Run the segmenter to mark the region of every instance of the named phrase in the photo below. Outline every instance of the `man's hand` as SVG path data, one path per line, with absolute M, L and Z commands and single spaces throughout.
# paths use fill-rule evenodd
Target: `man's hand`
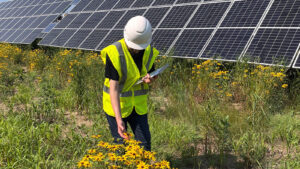
M 148 84 L 152 83 L 156 78 L 157 80 L 157 76 L 151 77 L 149 73 L 144 77 L 142 78 L 143 82 L 147 84 Z
M 127 133 L 125 126 L 125 125 L 122 119 L 118 120 L 117 119 L 118 132 L 121 137 L 125 139 L 128 139 L 128 136 L 125 134 L 123 133 Z

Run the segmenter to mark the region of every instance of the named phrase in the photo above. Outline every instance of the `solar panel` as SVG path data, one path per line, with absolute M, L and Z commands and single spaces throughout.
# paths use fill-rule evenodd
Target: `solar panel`
M 0 29 L 2 35 L 0 41 L 15 43 L 21 43 L 28 44 L 32 42 L 41 35 L 42 30 L 45 28 L 58 17 L 58 14 L 60 14 L 71 4 L 72 0 L 64 1 L 36 0 L 15 0 L 8 3 L 10 4 L 4 3 L 6 4 L 0 3 L 2 8 L 0 15 L 1 20 Z
M 215 34 L 209 43 L 207 47 L 201 57 L 204 58 L 215 58 L 227 60 L 237 60 L 242 53 L 248 42 L 254 30 L 255 29 L 219 29 Z
M 92 0 L 80 0 L 80 2 L 70 11 L 73 12 L 79 12 L 83 10 L 91 1 Z
M 82 27 L 83 28 L 95 28 L 105 16 L 106 16 L 107 12 L 96 12 L 94 13 L 93 13 L 91 17 L 87 20 L 86 21 Z
M 103 2 L 97 10 L 108 10 L 113 8 L 119 0 L 108 0 L 107 0 Z M 123 0 L 120 0 L 121 1 Z
M 99 7 L 103 2 L 103 0 L 92 0 L 83 11 L 95 11 L 98 7 L 99 9 Z
M 183 32 L 173 47 L 174 52 L 174 56 L 178 56 L 189 57 L 195 58 L 198 57 L 200 52 L 211 35 L 213 31 L 213 29 L 192 29 L 188 30 L 184 30 Z
M 176 3 L 176 4 L 185 3 L 197 2 L 201 2 L 203 0 L 178 0 Z
M 266 64 L 273 64 L 290 65 L 297 51 L 300 41 L 300 29 L 277 29 L 279 28 L 267 29 L 262 28 L 258 30 L 258 31 L 248 49 L 246 52 L 245 57 L 251 61 L 254 62 Z
M 184 26 L 190 17 L 193 12 L 196 8 L 196 5 L 190 5 L 186 6 L 177 6 L 173 7 L 164 20 L 160 25 L 159 28 L 180 28 Z
M 68 40 L 76 31 L 75 29 L 67 29 L 63 31 L 60 35 L 55 38 L 55 40 L 50 44 L 53 46 L 64 46 L 64 45 Z
M 108 28 L 108 29 L 113 27 L 117 22 L 123 15 L 126 12 L 124 11 L 111 11 L 111 13 L 110 11 L 97 27 L 98 28 Z
M 81 46 L 79 45 L 83 42 L 81 41 L 86 38 L 91 32 L 91 30 L 78 30 L 69 40 L 64 46 L 64 47 L 75 48 L 79 46 Z
M 11 43 L 15 41 L 14 40 L 24 31 L 22 30 L 16 30 L 7 40 L 7 42 Z
M 112 30 L 108 35 L 102 42 L 98 47 L 97 50 L 101 50 L 105 47 L 123 38 L 123 30 Z
M 300 27 L 300 1 L 298 0 L 275 0 L 266 17 L 263 23 L 262 22 L 262 27 Z
M 91 13 L 80 13 L 68 26 L 68 28 L 78 28 L 82 26 L 86 20 L 90 17 Z
M 136 2 L 131 6 L 134 7 L 146 7 L 151 5 L 153 1 L 147 0 L 136 0 Z
M 64 30 L 62 29 L 51 29 L 53 30 L 49 33 L 43 38 L 39 44 L 42 45 L 50 45 L 54 40 L 55 39 L 56 39 L 59 34 Z
M 130 18 L 131 18 L 138 15 L 143 15 L 146 10 L 144 9 L 139 9 L 137 10 L 131 10 L 127 11 L 127 13 L 123 16 L 121 20 L 118 21 L 118 23 L 115 28 L 118 28 L 123 29 Z
M 95 49 L 107 34 L 108 34 L 109 30 L 94 30 L 87 38 L 82 44 L 80 47 L 80 48 L 85 49 L 91 49 L 89 50 Z
M 166 53 L 173 42 L 179 34 L 181 30 L 180 29 L 166 30 L 159 30 L 159 29 L 155 31 L 153 35 L 153 40 L 152 44 L 159 50 L 164 53 Z
M 151 8 L 146 12 L 144 16 L 149 20 L 153 28 L 156 28 L 162 19 L 166 14 L 170 8 L 168 7 L 164 7 L 162 8 Z
M 75 19 L 78 14 L 69 14 L 61 20 L 57 25 L 56 28 L 65 28 Z
M 294 63 L 293 68 L 300 68 L 300 58 L 298 53 L 298 56 L 295 63 Z M 299 52 L 298 52 L 299 53 Z
M 30 44 L 41 34 L 42 30 L 43 29 L 36 29 L 32 31 L 26 38 L 27 39 L 25 39 L 21 42 L 24 44 Z
M 222 17 L 228 8 L 230 4 L 231 3 L 216 3 L 214 4 L 205 4 L 201 5 L 190 22 L 187 27 L 190 28 L 199 28 L 212 27 L 216 27 Z
M 222 23 L 221 27 L 256 27 L 269 4 L 271 0 L 254 0 L 248 1 L 250 0 L 246 1 L 238 1 L 234 3 L 229 12 Z
M 152 5 L 152 6 L 161 5 L 170 5 L 174 4 L 175 1 L 173 0 L 156 0 Z
M 128 8 L 136 1 L 134 0 L 120 0 L 114 7 L 114 9 L 121 9 Z

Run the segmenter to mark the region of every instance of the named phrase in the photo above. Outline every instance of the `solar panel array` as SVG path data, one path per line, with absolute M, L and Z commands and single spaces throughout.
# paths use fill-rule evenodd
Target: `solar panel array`
M 30 44 L 37 38 L 40 37 L 41 32 L 52 22 L 70 5 L 72 1 L 56 0 L 16 0 L 10 1 L 0 3 L 0 41 L 3 42 L 15 43 Z
M 46 35 L 40 43 L 40 45 L 70 48 L 101 51 L 100 50 L 123 37 L 123 29 L 128 20 L 132 17 L 138 15 L 142 15 L 149 19 L 153 28 L 153 45 L 160 50 L 162 54 L 169 54 L 174 57 L 207 59 L 212 58 L 229 61 L 236 61 L 240 59 L 247 59 L 247 61 L 261 64 L 270 65 L 278 64 L 286 66 L 291 66 L 294 62 L 294 67 L 300 68 L 300 58 L 296 56 L 299 49 L 300 39 L 300 1 L 296 0 L 150 0 L 81 0 L 70 12 Z M 23 33 L 31 31 L 27 38 L 33 37 L 40 33 L 37 25 L 33 30 L 30 26 L 19 29 L 4 29 L 12 26 L 4 26 L 8 24 L 0 24 L 0 34 L 2 35 L 2 30 L 11 31 L 5 34 L 8 35 L 20 34 L 14 41 L 19 42 L 21 29 Z M 39 17 L 43 16 L 47 13 L 50 21 L 50 14 L 48 10 L 41 10 Z M 4 11 L 8 9 L 7 5 L 0 4 L 0 8 L 3 6 Z M 13 19 L 20 20 L 24 18 L 17 15 Z M 1 36 L 0 41 L 3 37 L 10 41 L 10 37 Z M 5 22 L 7 18 L 4 14 L 2 18 Z M 38 4 L 31 1 L 28 4 Z M 33 0 L 36 1 L 48 1 L 46 0 Z M 14 12 L 16 15 L 21 12 Z M 27 3 L 22 3 L 27 7 Z M 0 17 L 4 12 L 0 12 Z

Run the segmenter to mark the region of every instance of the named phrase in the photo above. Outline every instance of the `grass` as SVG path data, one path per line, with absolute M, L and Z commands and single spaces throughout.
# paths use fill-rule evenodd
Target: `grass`
M 298 93 L 300 84 L 297 76 L 290 81 L 288 70 L 282 67 L 270 67 L 258 65 L 249 65 L 244 62 L 234 63 L 223 63 L 212 60 L 203 61 L 199 60 L 176 59 L 163 56 L 158 57 L 155 64 L 159 67 L 167 63 L 171 65 L 151 86 L 149 105 L 149 120 L 152 137 L 152 150 L 157 153 L 157 160 L 169 160 L 172 167 L 179 168 L 299 168 L 300 153 L 298 148 L 300 137 L 300 110 Z M 111 142 L 111 137 L 102 107 L 102 89 L 104 78 L 104 67 L 98 53 L 75 50 L 66 50 L 51 48 L 32 50 L 27 47 L 4 44 L 0 45 L 0 168 L 77 168 L 77 164 L 91 148 L 95 146 L 95 140 L 90 136 L 100 134 L 102 141 Z

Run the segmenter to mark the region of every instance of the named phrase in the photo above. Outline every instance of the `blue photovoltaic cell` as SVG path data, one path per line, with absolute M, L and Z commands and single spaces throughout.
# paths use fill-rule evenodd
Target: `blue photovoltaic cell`
M 125 11 L 111 11 L 111 12 L 106 15 L 106 16 L 97 27 L 98 28 L 112 28 L 122 16 L 123 15 Z
M 64 47 L 77 48 L 78 48 L 84 39 L 88 36 L 91 31 L 92 30 L 78 30 L 68 41 L 64 46 Z
M 91 13 L 80 13 L 68 26 L 68 28 L 80 28 L 89 17 L 90 17 Z
M 294 68 L 300 68 L 300 58 L 299 55 L 294 65 Z
M 229 2 L 223 2 L 225 3 L 206 4 L 204 4 L 200 6 L 190 22 L 187 27 L 190 28 L 197 28 L 212 27 L 216 27 L 225 12 L 228 8 L 230 4 Z
M 159 23 L 166 14 L 169 9 L 169 7 L 166 7 L 162 8 L 151 8 L 146 12 L 144 16 L 149 20 L 153 28 L 156 28 L 157 27 Z
M 152 5 L 152 6 L 161 5 L 170 5 L 174 4 L 175 1 L 173 0 L 156 0 Z
M 37 18 L 28 28 L 37 28 L 39 24 L 40 24 L 45 20 L 47 16 L 41 16 Z
M 108 13 L 106 12 L 96 12 L 94 13 L 93 13 L 91 17 L 87 20 L 81 28 L 95 28 L 105 16 Z
M 134 0 L 120 0 L 116 5 L 115 7 L 114 5 L 114 9 L 119 9 L 124 8 L 122 9 L 127 8 L 128 8 L 136 1 Z
M 16 43 L 20 43 L 33 31 L 31 30 L 25 30 L 13 41 Z
M 9 23 L 11 24 L 8 24 L 6 28 L 9 29 L 10 29 L 22 18 L 15 18 L 15 20 L 14 18 L 12 22 Z
M 253 61 L 261 63 L 272 64 L 278 64 L 289 65 L 291 62 L 294 56 L 297 51 L 298 46 L 300 42 L 300 29 L 279 29 L 273 28 L 275 29 L 259 29 L 253 40 L 250 45 L 246 53 L 245 57 Z
M 44 21 L 39 24 L 37 28 L 43 28 L 43 29 L 47 27 L 52 21 L 54 21 L 57 16 L 55 15 L 51 15 L 47 17 Z
M 56 14 L 60 14 L 64 12 L 67 8 L 69 5 L 70 7 L 71 1 L 65 1 L 67 2 L 62 2 L 61 5 L 60 5 L 51 13 Z
M 156 48 L 163 53 L 166 53 L 173 42 L 179 34 L 180 30 L 181 29 L 165 30 L 161 30 L 159 29 L 154 32 L 153 37 L 152 43 L 155 48 Z
M 55 28 L 66 28 L 74 19 L 78 14 L 69 14 L 61 20 L 57 25 Z
M 151 5 L 153 1 L 151 0 L 136 0 L 136 2 L 131 6 L 134 7 L 147 7 Z
M 96 10 L 108 10 L 113 8 L 119 0 L 107 0 L 102 3 L 102 5 Z
M 1 37 L 1 41 L 5 41 L 17 30 L 7 30 L 7 32 Z
M 254 0 L 248 1 L 250 0 L 246 1 L 235 1 L 229 12 L 226 16 L 224 20 L 221 25 L 221 27 L 256 27 L 260 20 L 263 14 L 268 6 L 270 2 L 270 0 Z
M 196 5 L 190 5 L 188 6 L 177 6 L 173 7 L 164 20 L 160 25 L 159 28 L 182 28 L 186 23 L 195 9 L 196 7 Z
M 115 28 L 118 28 L 123 29 L 128 21 L 130 19 L 135 16 L 139 15 L 143 15 L 146 10 L 144 9 L 141 9 L 137 10 L 128 10 L 127 12 L 118 23 Z
M 96 48 L 103 39 L 107 34 L 110 31 L 108 30 L 94 30 L 82 44 L 80 47 L 80 48 L 85 49 L 96 49 Z
M 60 35 L 55 38 L 55 39 L 51 44 L 51 45 L 56 46 L 63 46 L 72 35 L 73 37 L 73 34 L 77 31 L 73 29 L 66 29 L 68 30 L 64 30 Z
M 80 0 L 80 2 L 70 11 L 73 12 L 79 12 L 83 10 L 91 1 L 92 0 Z
M 28 34 L 30 35 L 26 37 L 26 38 L 22 43 L 26 44 L 30 44 L 41 34 L 42 30 L 43 29 L 36 29 L 34 30 L 33 30 L 31 34 Z
M 6 25 L 5 23 L 2 28 L 4 29 L 8 29 L 8 26 L 15 23 L 12 21 L 15 19 L 8 19 L 10 20 L 6 21 Z
M 19 14 L 18 17 L 23 16 L 33 16 L 33 14 L 41 7 L 39 6 L 31 6 L 29 7 L 24 11 L 21 13 L 20 12 L 20 16 Z
M 300 27 L 300 1 L 298 0 L 275 0 L 273 4 L 263 22 L 261 26 L 264 27 Z
M 54 3 L 50 5 L 47 9 L 48 10 L 46 10 L 42 13 L 43 15 L 47 14 L 51 14 L 58 6 L 60 3 Z
M 173 47 L 174 52 L 174 56 L 193 57 L 197 57 L 211 35 L 213 31 L 213 29 L 200 29 L 196 30 L 190 29 L 192 30 L 184 30 L 179 38 Z
M 12 42 L 25 30 L 16 30 L 7 40 L 6 42 Z
M 107 46 L 108 46 L 117 41 L 123 38 L 123 30 L 112 30 L 108 35 L 102 42 L 101 44 L 97 49 L 97 50 L 101 50 Z
M 36 17 L 30 17 L 30 18 L 25 21 L 27 22 L 24 22 L 24 24 L 20 26 L 21 29 L 25 29 L 29 27 L 29 25 L 30 25 L 38 18 Z
M 13 29 L 19 29 L 22 24 L 24 24 L 24 22 L 25 22 L 29 19 L 27 17 L 25 18 L 20 19 L 22 20 L 18 20 L 20 21 L 16 23 L 12 28 Z
M 99 7 L 103 2 L 103 0 L 92 0 L 90 4 L 89 2 L 89 4 L 86 8 L 85 7 L 83 11 L 95 11 L 98 7 L 99 9 Z
M 215 34 L 209 43 L 209 44 L 204 52 L 201 57 L 208 58 L 214 58 L 230 60 L 236 60 L 239 58 L 247 44 L 254 30 L 255 29 L 219 29 Z
M 197 2 L 201 2 L 201 0 L 178 0 L 176 3 L 176 4 L 185 3 Z
M 56 37 L 64 30 L 62 29 L 54 29 L 44 37 L 39 44 L 40 45 L 50 45 L 55 38 L 56 40 Z
M 38 9 L 40 10 L 38 10 L 33 14 L 36 15 L 40 15 L 50 6 L 48 5 L 43 5 Z

